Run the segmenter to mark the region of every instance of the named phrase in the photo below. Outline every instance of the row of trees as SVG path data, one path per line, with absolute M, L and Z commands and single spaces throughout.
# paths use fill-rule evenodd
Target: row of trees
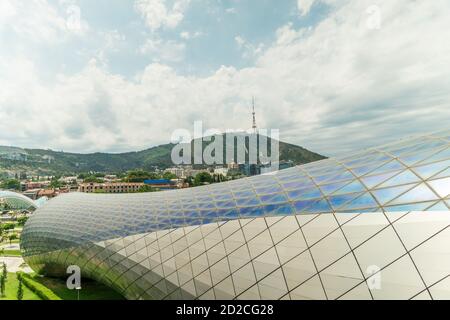
M 134 171 L 129 171 L 126 176 L 123 180 L 126 182 L 133 182 L 138 183 L 143 182 L 146 180 L 154 180 L 163 179 L 170 180 L 175 179 L 178 177 L 177 176 L 169 172 L 165 172 L 162 174 L 157 173 L 153 172 L 149 172 L 141 170 L 132 170 Z
M 5 263 L 3 263 L 2 272 L 1 276 L 0 277 L 0 295 L 1 297 L 5 297 L 6 286 L 7 274 L 7 267 Z
M 15 224 L 13 223 L 5 223 L 1 224 L 0 222 L 0 242 L 2 242 L 6 240 L 8 240 L 11 245 L 12 243 L 12 241 L 17 240 L 19 237 L 17 233 L 13 232 L 10 231 L 13 231 L 15 228 Z M 25 223 L 24 221 L 23 224 Z
M 6 282 L 8 278 L 7 266 L 3 262 L 2 273 L 0 277 L 0 296 L 4 298 L 6 295 Z M 23 300 L 24 292 L 23 287 L 22 278 L 18 273 L 17 276 L 18 282 L 18 286 L 17 295 L 16 293 L 17 300 Z
M 8 179 L 6 180 L 5 180 L 0 183 L 0 187 L 1 189 L 12 190 L 20 190 L 21 187 L 20 182 L 19 180 L 15 179 Z

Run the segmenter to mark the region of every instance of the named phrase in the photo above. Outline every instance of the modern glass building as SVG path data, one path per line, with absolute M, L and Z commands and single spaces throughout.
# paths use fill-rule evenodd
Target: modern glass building
M 26 210 L 35 209 L 39 206 L 34 201 L 20 194 L 13 192 L 0 190 L 0 210 Z
M 25 259 L 36 272 L 52 276 L 66 276 L 66 267 L 73 265 L 79 266 L 84 276 L 108 285 L 131 299 L 450 299 L 450 131 L 402 141 L 339 158 L 325 160 L 265 175 L 191 189 L 144 194 L 113 195 L 69 194 L 55 198 L 38 210 L 25 226 L 22 236 L 22 248 Z

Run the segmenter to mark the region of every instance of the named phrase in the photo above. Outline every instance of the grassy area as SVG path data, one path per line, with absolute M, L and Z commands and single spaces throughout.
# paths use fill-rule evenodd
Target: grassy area
M 123 300 L 124 298 L 120 295 L 111 289 L 103 285 L 93 281 L 83 280 L 82 285 L 82 289 L 80 292 L 80 300 Z M 34 280 L 42 284 L 48 288 L 52 291 L 63 300 L 77 300 L 77 294 L 76 290 L 69 290 L 64 279 L 60 279 L 44 277 L 34 276 Z
M 20 241 L 18 238 L 17 240 L 13 240 L 12 239 L 11 244 L 9 240 L 8 241 L 0 242 L 0 246 L 13 244 L 17 244 L 21 242 Z
M 21 251 L 19 250 L 1 250 L 0 248 L 0 256 L 9 257 L 20 257 L 21 255 Z
M 0 300 L 17 300 L 17 296 L 16 298 L 19 283 L 18 281 L 15 273 L 8 273 L 8 277 L 6 283 L 6 287 L 5 294 L 6 292 L 6 297 L 1 297 L 0 295 Z M 40 298 L 23 285 L 24 294 L 23 299 L 24 300 L 40 300 Z

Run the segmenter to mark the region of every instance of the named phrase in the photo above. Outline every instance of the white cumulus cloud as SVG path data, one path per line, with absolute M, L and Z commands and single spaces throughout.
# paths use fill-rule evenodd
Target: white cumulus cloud
M 184 14 L 190 4 L 190 0 L 176 0 L 172 1 L 172 5 L 169 5 L 171 1 L 163 0 L 135 0 L 135 6 L 136 10 L 143 16 L 148 27 L 153 31 L 160 29 L 162 27 L 173 28 L 177 27 L 180 22 L 184 19 Z
M 327 16 L 314 27 L 296 28 L 291 24 L 280 26 L 271 45 L 263 49 L 255 59 L 253 66 L 239 69 L 225 65 L 208 75 L 199 76 L 180 73 L 162 62 L 150 64 L 132 79 L 126 79 L 93 60 L 79 72 L 59 75 L 55 81 L 49 83 L 41 74 L 41 66 L 26 56 L 18 56 L 10 60 L 0 59 L 0 144 L 50 148 L 84 152 L 136 150 L 169 141 L 173 130 L 180 128 L 191 129 L 195 120 L 203 120 L 206 127 L 222 129 L 251 128 L 251 95 L 256 96 L 258 126 L 265 128 L 280 128 L 282 139 L 327 155 L 373 146 L 412 134 L 424 133 L 447 128 L 450 117 L 450 46 L 448 39 L 450 3 L 446 0 L 423 1 L 343 0 L 335 3 Z M 142 53 L 150 55 L 166 45 L 174 47 L 163 49 L 164 53 L 177 51 L 178 44 L 152 38 L 142 49 Z M 381 23 L 378 29 L 369 28 L 367 21 L 373 18 L 366 9 L 375 3 L 380 8 Z M 245 46 L 246 40 L 241 38 L 238 42 Z

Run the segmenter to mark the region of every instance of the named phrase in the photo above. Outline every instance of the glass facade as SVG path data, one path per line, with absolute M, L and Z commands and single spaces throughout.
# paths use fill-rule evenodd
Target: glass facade
M 84 275 L 109 285 L 130 299 L 282 299 L 327 299 L 350 298 L 372 299 L 395 298 L 441 298 L 450 293 L 447 278 L 450 274 L 450 248 L 440 245 L 438 250 L 427 251 L 426 247 L 449 238 L 450 209 L 450 132 L 443 132 L 371 149 L 341 158 L 329 159 L 261 176 L 191 189 L 144 194 L 112 195 L 70 194 L 57 197 L 38 210 L 25 226 L 22 236 L 22 248 L 25 259 L 35 271 L 52 275 L 65 275 L 65 267 L 79 264 Z M 374 290 L 372 283 L 382 288 Z
M 2 208 L 10 210 L 24 210 L 33 209 L 37 208 L 38 205 L 32 200 L 20 194 L 13 192 L 0 190 L 0 208 Z

